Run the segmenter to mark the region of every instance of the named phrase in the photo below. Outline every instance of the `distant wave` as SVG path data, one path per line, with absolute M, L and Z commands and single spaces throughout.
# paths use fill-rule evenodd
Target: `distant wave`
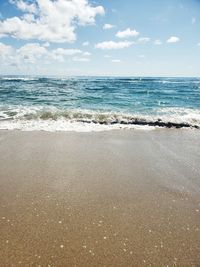
M 155 82 L 165 84 L 188 84 L 188 81 L 179 81 L 165 80 L 162 80 L 158 81 L 152 81 Z M 190 84 L 200 84 L 200 81 L 190 81 Z
M 40 129 L 48 130 L 50 126 L 51 130 L 63 129 L 63 131 L 67 131 L 69 125 L 74 127 L 77 125 L 93 126 L 92 129 L 95 130 L 95 126 L 100 130 L 103 125 L 102 130 L 104 130 L 105 126 L 109 129 L 116 128 L 134 128 L 134 126 L 151 127 L 180 128 L 191 128 L 200 129 L 200 110 L 180 109 L 162 109 L 154 115 L 132 114 L 105 112 L 101 112 L 86 110 L 60 110 L 55 108 L 33 107 L 9 107 L 5 108 L 1 107 L 0 114 L 0 129 L 10 129 L 11 126 L 14 129 L 30 129 L 34 124 L 34 129 Z
M 28 77 L 0 77 L 0 80 L 7 81 L 11 81 L 15 82 L 20 81 L 36 81 L 40 78 Z

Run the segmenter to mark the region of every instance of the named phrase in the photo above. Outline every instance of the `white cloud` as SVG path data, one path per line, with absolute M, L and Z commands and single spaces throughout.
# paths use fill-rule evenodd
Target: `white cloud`
M 111 24 L 104 24 L 103 28 L 104 30 L 108 30 L 114 28 L 115 26 Z
M 89 52 L 83 52 L 83 56 L 91 56 L 91 53 Z
M 104 58 L 111 58 L 113 56 L 108 55 L 104 55 Z
M 200 43 L 196 44 L 199 46 L 200 46 Z
M 14 50 L 11 46 L 3 44 L 4 43 L 0 43 L 0 58 L 4 59 L 5 58 L 13 54 Z
M 70 49 L 58 48 L 52 51 L 54 52 L 52 53 L 66 56 L 72 56 L 77 54 L 81 54 L 82 52 L 81 50 L 77 49 Z
M 46 42 L 42 45 L 45 47 L 49 47 L 50 45 L 50 43 L 48 42 Z
M 37 43 L 29 43 L 16 50 L 16 54 L 20 57 L 26 61 L 30 62 L 31 63 L 35 63 L 35 61 L 43 56 L 48 53 L 48 52 L 45 47 L 41 46 Z
M 115 63 L 120 63 L 122 61 L 118 59 L 113 59 L 112 62 Z
M 167 43 L 176 43 L 180 41 L 180 38 L 175 36 L 171 36 L 167 41 Z
M 139 58 L 145 58 L 145 55 L 138 55 Z
M 142 37 L 138 39 L 138 43 L 140 43 L 144 44 L 150 41 L 150 38 L 148 37 Z
M 63 62 L 65 61 L 65 57 L 68 57 L 77 55 L 81 55 L 82 53 L 82 51 L 78 49 L 72 49 L 56 48 L 58 49 L 50 50 L 49 53 L 49 58 L 50 58 L 57 61 Z
M 13 17 L 0 21 L 0 36 L 11 36 L 15 38 L 28 40 L 29 39 L 36 39 L 44 41 L 61 43 L 64 42 L 72 42 L 76 40 L 76 35 L 75 31 L 78 25 L 94 24 L 96 15 L 104 15 L 104 8 L 101 6 L 97 6 L 95 7 L 90 4 L 88 0 L 35 0 L 35 2 L 30 5 L 27 1 L 19 0 L 15 0 L 11 2 L 13 3 L 25 14 L 20 17 Z
M 75 57 L 74 56 L 73 61 L 80 62 L 88 62 L 91 60 L 89 58 L 79 57 Z
M 134 45 L 134 42 L 124 41 L 120 42 L 108 41 L 104 41 L 106 42 L 102 42 L 95 45 L 95 47 L 101 49 L 105 50 L 108 49 L 108 50 L 111 49 L 121 49 L 130 47 L 133 43 Z
M 37 11 L 37 9 L 35 3 L 30 4 L 25 1 L 21 0 L 11 0 L 9 1 L 11 4 L 15 4 L 19 10 L 26 12 L 32 13 L 36 13 Z
M 154 41 L 154 44 L 157 45 L 161 45 L 163 43 L 158 39 Z
M 129 28 L 127 28 L 127 29 L 123 31 L 119 31 L 116 33 L 116 37 L 121 38 L 136 37 L 139 35 L 139 32 L 135 31 L 137 30 L 132 30 Z
M 89 46 L 90 42 L 89 44 L 89 41 L 86 41 L 82 43 L 82 46 Z

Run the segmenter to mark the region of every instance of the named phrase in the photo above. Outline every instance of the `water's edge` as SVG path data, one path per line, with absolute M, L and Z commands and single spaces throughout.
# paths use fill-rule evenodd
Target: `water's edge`
M 79 77 L 63 78 L 15 77 L 4 77 L 0 76 L 0 129 L 38 130 L 63 131 L 73 130 L 80 131 L 96 131 L 113 129 L 142 127 L 144 129 L 152 129 L 156 127 L 171 128 L 189 128 L 200 129 L 200 78 L 138 78 L 130 77 L 126 78 L 118 77 Z

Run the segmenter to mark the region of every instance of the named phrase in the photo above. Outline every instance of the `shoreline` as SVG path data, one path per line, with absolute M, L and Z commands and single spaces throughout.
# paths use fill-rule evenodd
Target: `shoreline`
M 68 133 L 66 132 L 73 133 L 95 133 L 102 132 L 127 130 L 130 131 L 139 130 L 143 131 L 162 130 L 199 130 L 200 128 L 198 125 L 191 125 L 187 123 L 181 123 L 157 121 L 153 122 L 138 121 L 128 122 L 119 122 L 121 123 L 113 122 L 109 124 L 104 122 L 100 123 L 96 122 L 80 121 L 72 122 L 63 120 L 53 121 L 35 121 L 31 122 L 27 121 L 15 122 L 9 123 L 1 121 L 0 127 L 0 131 L 11 131 L 34 132 L 49 132 L 54 133 L 52 132 Z
M 0 219 L 1 236 L 0 241 L 0 256 L 2 266 L 53 266 L 57 267 L 70 266 L 177 266 L 199 266 L 200 258 L 199 240 L 200 196 L 200 131 L 185 129 L 162 129 L 151 131 L 141 131 L 135 130 L 127 131 L 115 130 L 109 131 L 80 133 L 74 132 L 19 131 L 13 130 L 0 130 L 0 186 L 1 190 Z

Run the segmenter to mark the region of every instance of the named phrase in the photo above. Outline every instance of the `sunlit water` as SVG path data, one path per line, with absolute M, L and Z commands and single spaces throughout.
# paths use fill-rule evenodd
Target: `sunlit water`
M 49 130 L 53 131 L 56 130 L 100 130 L 118 128 L 128 128 L 140 126 L 151 127 L 159 126 L 162 127 L 200 127 L 200 78 L 146 78 L 82 77 L 60 78 L 10 77 L 0 77 L 0 129 Z

